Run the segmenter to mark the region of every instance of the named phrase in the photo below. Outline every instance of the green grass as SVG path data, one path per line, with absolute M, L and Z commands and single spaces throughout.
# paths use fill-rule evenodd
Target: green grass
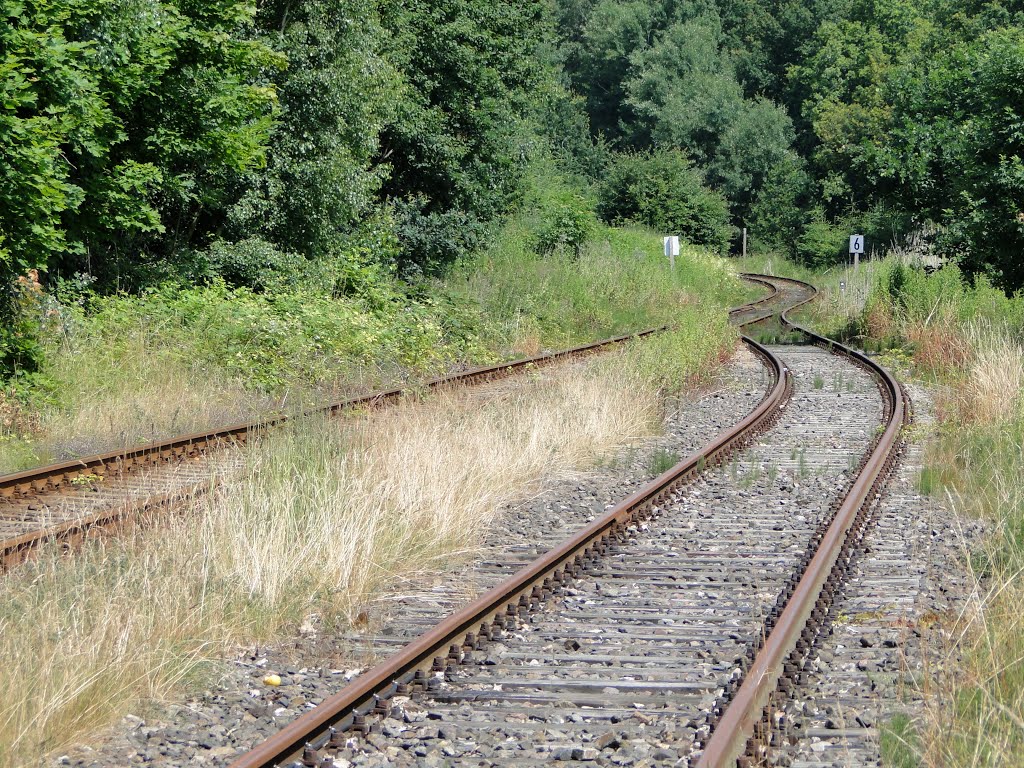
M 918 745 L 918 735 L 910 719 L 905 714 L 897 714 L 881 727 L 880 744 L 882 759 L 882 764 L 890 768 L 918 768 L 920 764 L 920 751 Z
M 648 468 L 649 473 L 656 476 L 660 475 L 667 471 L 676 465 L 681 459 L 678 453 L 674 451 L 661 448 L 656 448 L 652 453 L 649 461 Z
M 729 263 L 692 247 L 685 248 L 672 272 L 662 254 L 661 236 L 643 229 L 606 228 L 585 246 L 579 257 L 565 252 L 541 257 L 530 250 L 528 234 L 518 221 L 510 223 L 498 239 L 496 247 L 455 271 L 444 283 L 453 294 L 478 306 L 489 321 L 485 334 L 491 345 L 524 349 L 567 346 L 579 342 L 662 324 L 679 323 L 679 307 L 698 302 L 721 308 L 743 303 L 750 290 L 737 280 Z

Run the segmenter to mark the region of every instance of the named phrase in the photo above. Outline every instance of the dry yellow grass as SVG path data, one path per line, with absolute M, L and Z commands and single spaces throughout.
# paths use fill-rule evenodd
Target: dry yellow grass
M 982 550 L 964 559 L 984 567 L 983 572 L 972 567 L 972 576 L 976 589 L 974 598 L 959 616 L 940 617 L 944 639 L 932 641 L 943 645 L 935 649 L 939 661 L 931 666 L 925 679 L 925 721 L 918 748 L 911 751 L 925 767 L 1008 768 L 1024 765 L 1024 583 L 1024 569 L 1019 558 L 1007 558 L 1002 541 L 1007 532 L 996 530 Z M 970 508 L 975 505 L 958 500 L 957 505 Z
M 62 407 L 44 407 L 40 414 L 39 434 L 42 448 L 52 454 L 70 451 L 80 455 L 113 449 L 244 420 L 271 406 L 271 400 L 245 390 L 240 384 L 190 365 L 149 343 L 147 335 L 127 333 L 122 348 L 114 352 L 100 354 L 83 351 L 76 356 L 57 356 L 54 366 L 57 379 L 73 383 L 73 388 L 61 394 Z
M 919 757 L 923 765 L 985 767 L 1024 766 L 1024 415 L 1020 410 L 1024 389 L 1024 349 L 1004 331 L 985 324 L 965 328 L 961 336 L 971 353 L 955 392 L 948 420 L 954 426 L 933 451 L 932 464 L 947 481 L 950 507 L 986 520 L 990 531 L 978 550 L 964 553 L 975 588 L 975 597 L 960 616 L 944 618 L 949 647 L 938 649 L 941 660 L 925 679 L 927 689 L 925 729 L 920 739 Z
M 241 643 L 270 638 L 315 612 L 325 621 L 342 621 L 399 575 L 427 569 L 444 569 L 474 545 L 500 505 L 531 491 L 541 479 L 573 471 L 613 446 L 652 431 L 658 419 L 658 387 L 621 358 L 596 360 L 490 397 L 452 393 L 346 422 L 307 421 L 274 435 L 250 453 L 243 476 L 220 489 L 195 514 L 178 518 L 158 530 L 93 545 L 73 559 L 48 558 L 4 577 L 0 590 L 0 767 L 34 765 L 40 755 L 75 741 L 91 729 L 119 718 L 142 699 L 163 697 Z
M 1011 420 L 1017 416 L 1022 389 L 1024 389 L 1024 348 L 1004 334 L 996 333 L 990 328 L 975 326 L 968 332 L 968 340 L 973 352 L 962 391 L 966 418 L 979 424 L 992 425 Z
M 529 388 L 512 387 L 493 400 L 459 393 L 443 393 L 426 405 L 407 404 L 346 426 L 339 434 L 334 424 L 282 434 L 255 456 L 240 487 L 224 494 L 207 520 L 203 536 L 219 543 L 210 563 L 215 576 L 242 584 L 248 593 L 273 604 L 299 584 L 308 595 L 331 593 L 336 610 L 356 608 L 397 570 L 437 567 L 437 561 L 474 545 L 500 505 L 522 494 L 535 482 L 586 464 L 610 446 L 651 431 L 657 412 L 657 396 L 650 390 L 630 396 L 635 379 L 611 366 L 591 364 L 538 382 Z

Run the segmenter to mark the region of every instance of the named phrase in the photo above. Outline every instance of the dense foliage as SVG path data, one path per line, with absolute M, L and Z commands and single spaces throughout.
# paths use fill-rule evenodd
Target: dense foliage
M 538 253 L 580 249 L 596 219 L 643 222 L 720 250 L 735 245 L 740 226 L 749 227 L 755 246 L 784 251 L 813 266 L 842 260 L 846 235 L 856 228 L 877 248 L 909 234 L 928 232 L 943 255 L 956 257 L 969 277 L 982 272 L 1007 291 L 1024 286 L 1024 130 L 1019 84 L 1024 76 L 1024 5 L 1015 0 L 628 0 L 271 0 L 258 6 L 230 0 L 0 0 L 0 282 L 7 285 L 30 268 L 41 269 L 45 286 L 58 278 L 85 281 L 102 293 L 217 281 L 265 292 L 313 282 L 336 295 L 364 291 L 367 273 L 416 282 L 479 250 L 507 215 L 527 207 L 527 178 L 540 163 L 558 198 L 534 234 Z M 34 345 L 14 319 L 18 297 L 0 291 L 0 371 L 32 366 Z
M 845 236 L 859 229 L 879 249 L 910 233 L 931 232 L 942 255 L 956 257 L 968 275 L 984 273 L 1006 290 L 1024 287 L 1024 182 L 1021 81 L 1024 76 L 1024 6 L 1016 0 L 945 2 L 938 0 L 723 0 L 563 0 L 559 20 L 567 71 L 575 89 L 584 96 L 593 131 L 628 149 L 682 149 L 706 172 L 709 183 L 727 197 L 734 223 L 749 226 L 756 241 L 785 251 L 814 266 L 841 260 Z

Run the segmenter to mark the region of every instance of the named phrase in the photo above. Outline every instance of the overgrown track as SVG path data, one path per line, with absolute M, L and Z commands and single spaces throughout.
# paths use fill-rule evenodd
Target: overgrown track
M 288 421 L 290 416 L 284 415 L 175 438 L 125 450 L 120 450 L 0 476 L 0 572 L 21 563 L 42 545 L 75 546 L 88 536 L 116 529 L 152 513 L 175 507 L 208 492 L 215 482 L 208 459 L 223 448 L 245 444 L 252 438 Z M 425 389 L 468 386 L 488 382 L 602 351 L 630 340 L 663 331 L 662 327 L 492 366 L 476 368 L 426 382 Z M 351 410 L 379 408 L 396 402 L 407 393 L 401 389 L 392 389 L 334 403 L 304 414 L 335 414 Z
M 772 737 L 765 714 L 769 696 L 790 686 L 864 526 L 864 500 L 878 489 L 894 458 L 905 406 L 898 384 L 870 360 L 807 331 L 815 346 L 769 349 L 743 339 L 772 372 L 774 384 L 756 409 L 712 442 L 452 616 L 432 628 L 233 764 L 235 768 L 280 765 L 327 766 L 386 746 L 388 740 L 372 733 L 380 719 L 394 744 L 386 753 L 389 763 L 416 765 L 420 755 L 443 754 L 449 760 L 495 765 L 596 758 L 632 729 L 656 728 L 673 748 L 656 759 L 698 761 L 703 765 L 734 765 L 744 752 L 762 758 Z M 834 454 L 841 442 L 857 472 L 842 464 L 835 487 L 788 490 L 773 508 L 764 498 L 740 500 L 725 468 L 703 475 L 703 470 L 733 460 L 733 468 L 751 462 L 738 451 L 778 421 L 782 444 L 791 443 L 790 460 L 809 447 L 812 455 L 799 457 L 809 468 L 836 471 Z M 784 311 L 812 300 L 816 291 L 802 282 L 748 275 L 772 288 L 772 294 L 733 313 L 744 326 L 782 310 L 782 321 L 796 329 Z M 791 397 L 794 364 L 799 376 L 816 381 L 840 368 L 850 394 L 803 390 L 798 408 L 785 408 Z M 711 509 L 695 511 L 682 487 L 696 480 L 715 502 Z M 427 717 L 446 727 L 415 727 Z M 784 349 L 789 367 L 778 359 Z

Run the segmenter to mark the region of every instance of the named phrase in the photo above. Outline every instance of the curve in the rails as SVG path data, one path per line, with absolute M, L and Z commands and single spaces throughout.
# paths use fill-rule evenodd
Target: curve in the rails
M 0 476 L 0 572 L 17 565 L 43 544 L 76 545 L 93 531 L 115 527 L 148 513 L 183 505 L 187 501 L 207 493 L 214 484 L 207 468 L 190 466 L 189 461 L 202 460 L 224 447 L 246 443 L 251 438 L 290 420 L 287 414 L 261 420 L 173 438 L 125 450 L 114 451 Z M 425 384 L 426 389 L 467 386 L 511 376 L 558 362 L 599 352 L 628 341 L 667 330 L 665 326 L 558 351 L 432 379 Z M 405 393 L 400 389 L 390 389 L 335 403 L 304 413 L 329 415 L 360 408 L 378 408 L 398 401 Z M 142 478 L 142 472 L 163 472 L 167 477 Z
M 630 531 L 670 498 L 674 490 L 700 474 L 705 468 L 723 462 L 777 420 L 792 391 L 791 375 L 775 354 L 745 336 L 742 341 L 762 360 L 772 374 L 773 385 L 758 406 L 738 423 L 718 435 L 712 442 L 622 501 L 599 518 L 467 606 L 413 640 L 408 645 L 290 724 L 232 764 L 233 768 L 267 768 L 296 760 L 303 766 L 334 765 L 330 758 L 319 755 L 319 749 L 336 749 L 347 741 L 347 730 L 365 731 L 368 716 L 387 711 L 386 701 L 415 689 L 427 689 L 433 672 L 444 669 L 450 660 L 456 663 L 478 645 L 478 639 L 494 638 L 582 571 L 597 564 L 609 547 L 630 537 Z M 789 299 L 787 306 L 800 305 L 814 296 L 813 286 L 784 283 L 776 285 L 770 277 L 755 279 L 772 287 L 772 294 L 739 309 Z
M 816 344 L 852 360 L 870 372 L 877 380 L 886 408 L 884 430 L 863 463 L 852 486 L 841 502 L 828 528 L 821 537 L 815 552 L 795 583 L 787 587 L 788 600 L 756 655 L 746 668 L 740 685 L 717 720 L 698 765 L 704 768 L 724 768 L 761 760 L 770 748 L 772 736 L 772 696 L 784 696 L 792 688 L 847 568 L 857 543 L 864 533 L 869 499 L 879 493 L 899 454 L 901 430 L 909 418 L 908 402 L 897 380 L 874 360 L 794 322 L 785 310 L 780 316 L 784 324 L 805 334 Z

